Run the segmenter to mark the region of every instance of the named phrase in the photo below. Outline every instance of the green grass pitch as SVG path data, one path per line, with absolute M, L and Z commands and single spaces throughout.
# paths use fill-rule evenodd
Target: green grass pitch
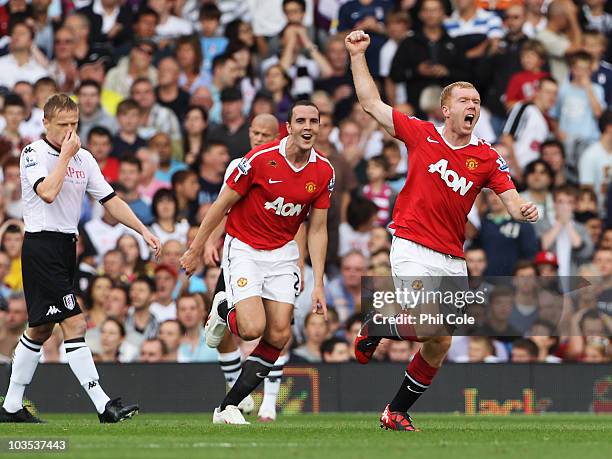
M 415 424 L 423 431 L 418 433 L 385 431 L 379 428 L 378 414 L 329 414 L 281 416 L 274 424 L 259 424 L 250 416 L 251 426 L 220 426 L 212 424 L 210 414 L 142 414 L 129 421 L 113 425 L 100 425 L 95 415 L 58 414 L 42 416 L 49 422 L 43 425 L 0 425 L 0 437 L 5 449 L 7 438 L 27 438 L 31 439 L 68 438 L 69 451 L 61 453 L 0 452 L 1 458 L 39 458 L 44 457 L 98 459 L 142 458 L 147 459 L 220 458 L 295 459 L 308 457 L 338 459 L 387 459 L 391 458 L 414 459 L 460 458 L 479 459 L 504 458 L 569 459 L 612 458 L 612 416 L 549 414 L 531 416 L 515 415 L 504 417 L 439 414 L 415 414 Z

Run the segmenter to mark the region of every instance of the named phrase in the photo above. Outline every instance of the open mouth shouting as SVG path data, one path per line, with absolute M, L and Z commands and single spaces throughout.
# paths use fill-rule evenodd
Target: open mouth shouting
M 473 114 L 467 114 L 464 119 L 465 126 L 470 129 L 473 127 L 475 120 L 475 115 Z

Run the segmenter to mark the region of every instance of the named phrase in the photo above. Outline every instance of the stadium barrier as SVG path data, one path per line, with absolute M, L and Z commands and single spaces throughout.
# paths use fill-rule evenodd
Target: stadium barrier
M 612 365 L 568 364 L 445 364 L 427 393 L 415 404 L 414 411 L 435 412 L 456 412 L 468 415 L 558 412 L 612 412 Z M 404 365 L 398 364 L 375 363 L 367 366 L 351 364 L 339 364 L 286 366 L 279 398 L 279 408 L 281 413 L 380 411 L 395 393 L 404 373 Z M 97 364 L 103 386 L 111 398 L 120 395 L 128 402 L 140 402 L 141 412 L 211 412 L 222 398 L 225 391 L 225 382 L 217 364 Z M 90 403 L 67 366 L 63 364 L 45 364 L 38 367 L 34 380 L 25 395 L 42 412 L 91 412 Z M 10 374 L 10 365 L 0 365 L 0 394 L 6 393 Z M 262 397 L 262 386 L 254 396 L 258 403 Z

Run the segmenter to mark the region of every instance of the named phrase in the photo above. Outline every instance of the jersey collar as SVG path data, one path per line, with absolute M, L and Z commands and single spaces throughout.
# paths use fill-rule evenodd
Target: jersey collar
M 279 152 L 285 159 L 287 163 L 291 168 L 294 172 L 298 172 L 304 169 L 309 163 L 316 162 L 317 158 L 316 152 L 313 147 L 311 150 L 308 162 L 300 168 L 296 168 L 287 158 L 286 151 L 286 144 L 289 136 L 282 138 L 279 145 Z
M 446 144 L 448 146 L 452 149 L 454 150 L 458 150 L 466 147 L 470 145 L 478 146 L 479 142 L 478 137 L 476 137 L 472 132 L 471 136 L 470 141 L 468 144 L 460 146 L 454 146 L 449 143 L 446 139 L 443 134 L 444 129 L 444 125 L 440 126 L 435 127 L 438 132 Z

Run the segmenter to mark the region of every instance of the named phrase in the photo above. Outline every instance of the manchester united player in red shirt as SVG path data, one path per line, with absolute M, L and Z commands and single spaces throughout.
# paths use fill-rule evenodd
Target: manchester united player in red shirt
M 487 187 L 499 194 L 510 215 L 517 221 L 537 222 L 538 214 L 535 205 L 524 201 L 515 190 L 505 162 L 490 145 L 475 137 L 472 133 L 480 114 L 480 97 L 473 85 L 466 82 L 457 82 L 445 87 L 441 97 L 441 107 L 445 117 L 445 125 L 438 130 L 432 123 L 422 121 L 399 112 L 382 102 L 376 86 L 368 70 L 364 54 L 370 43 L 370 37 L 361 30 L 350 32 L 344 41 L 350 55 L 353 77 L 358 98 L 364 110 L 377 120 L 390 134 L 405 143 L 409 151 L 409 163 L 407 180 L 397 199 L 393 213 L 394 238 L 391 253 L 391 262 L 394 279 L 403 286 L 401 278 L 416 277 L 422 279 L 431 276 L 468 276 L 463 252 L 464 234 L 467 216 L 480 189 Z M 451 343 L 451 336 L 417 336 L 413 325 L 388 326 L 387 338 L 396 339 L 408 339 L 423 342 L 423 346 L 408 366 L 401 387 L 381 416 L 381 426 L 395 430 L 412 431 L 416 430 L 407 411 L 427 388 L 444 360 Z M 366 321 L 355 342 L 355 353 L 361 363 L 368 363 L 381 338 L 373 321 Z M 404 288 L 416 288 L 412 283 Z
M 291 335 L 290 327 L 295 299 L 300 290 L 299 250 L 294 238 L 302 222 L 309 215 L 308 243 L 315 281 L 312 297 L 313 311 L 327 315 L 323 281 L 327 236 L 326 224 L 331 192 L 334 185 L 334 171 L 330 163 L 313 148 L 319 129 L 319 110 L 310 101 L 297 101 L 290 110 L 287 137 L 251 150 L 230 175 L 222 192 L 207 213 L 193 242 L 180 261 L 187 274 L 192 274 L 202 256 L 207 239 L 229 209 L 222 263 L 228 302 L 216 303 L 210 315 L 208 330 L 222 336 L 227 325 L 231 332 L 246 340 L 262 339 L 242 367 L 242 372 L 213 416 L 213 423 L 247 424 L 237 407 L 241 400 L 253 391 L 270 371 Z

